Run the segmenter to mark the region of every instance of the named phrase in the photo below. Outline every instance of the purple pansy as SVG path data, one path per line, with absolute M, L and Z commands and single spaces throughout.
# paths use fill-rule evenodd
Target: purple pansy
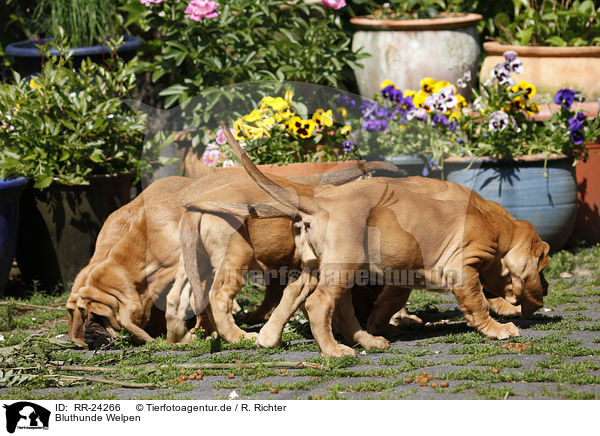
M 556 94 L 554 98 L 554 103 L 561 105 L 565 109 L 569 111 L 574 101 L 583 101 L 583 98 L 579 95 L 582 92 L 573 89 L 567 88 L 561 88 Z
M 355 108 L 356 106 L 356 101 L 353 99 L 349 97 L 342 94 L 341 94 L 337 96 L 337 101 L 342 105 L 346 106 L 350 108 Z
M 363 124 L 362 126 L 364 131 L 378 131 L 382 132 L 388 129 L 388 124 L 386 120 L 382 120 L 372 119 L 370 120 L 366 120 Z
M 443 114 L 439 113 L 436 113 L 433 117 L 431 122 L 431 126 L 440 125 L 444 126 L 448 126 L 449 122 L 448 118 Z
M 343 151 L 349 151 L 353 149 L 355 145 L 352 141 L 346 141 L 342 143 L 343 147 Z

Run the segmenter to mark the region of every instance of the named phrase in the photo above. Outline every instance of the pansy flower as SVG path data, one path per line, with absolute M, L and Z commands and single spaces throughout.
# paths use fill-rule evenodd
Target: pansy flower
M 523 65 L 521 60 L 517 59 L 518 53 L 512 50 L 510 50 L 503 53 L 505 60 L 505 65 L 508 70 L 516 73 L 517 74 L 522 74 L 523 70 Z
M 574 101 L 584 101 L 581 95 L 581 91 L 576 90 L 568 88 L 561 88 L 556 94 L 554 98 L 555 104 L 561 105 L 565 110 L 570 110 L 572 105 Z
M 304 120 L 298 116 L 293 116 L 288 122 L 288 129 L 294 133 L 302 138 L 307 138 L 311 136 L 316 126 L 317 126 L 314 120 L 310 119 Z
M 210 143 L 206 148 L 202 156 L 202 160 L 205 165 L 210 166 L 214 166 L 218 163 L 220 156 L 219 146 L 214 143 Z
M 343 149 L 343 151 L 349 151 L 353 149 L 355 145 L 352 141 L 345 141 L 342 143 Z
M 431 94 L 435 91 L 435 87 L 438 81 L 434 79 L 429 77 L 426 77 L 420 81 L 420 85 L 421 91 L 422 91 L 427 94 Z
M 318 128 L 328 127 L 332 126 L 333 122 L 333 117 L 332 110 L 330 109 L 326 111 L 322 109 L 318 109 L 313 115 L 313 119 L 317 125 Z
M 508 126 L 509 122 L 509 118 L 507 113 L 503 111 L 497 111 L 492 113 L 490 117 L 489 124 L 489 129 L 493 131 L 504 131 Z

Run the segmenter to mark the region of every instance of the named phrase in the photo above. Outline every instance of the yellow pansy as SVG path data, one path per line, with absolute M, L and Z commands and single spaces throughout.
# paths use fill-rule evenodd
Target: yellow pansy
M 267 131 L 271 129 L 275 123 L 276 122 L 275 117 L 271 116 L 264 119 L 255 123 L 257 127 L 265 129 Z M 271 135 L 266 135 L 269 136 Z
M 305 120 L 302 119 L 298 116 L 294 116 L 289 120 L 287 124 L 289 129 L 295 134 L 303 138 L 309 138 L 316 127 L 315 121 L 311 119 Z
M 386 80 L 383 81 L 380 86 L 382 88 L 384 88 L 391 85 L 391 86 L 395 86 L 394 83 L 386 79 Z
M 451 121 L 456 121 L 460 119 L 461 117 L 461 112 L 459 111 L 452 111 L 448 116 L 448 120 Z
M 452 84 L 450 82 L 446 81 L 437 81 L 433 87 L 433 91 L 434 93 L 438 92 L 444 88 L 448 86 L 452 86 Z M 455 93 L 457 92 L 456 88 L 453 86 Z
M 348 125 L 341 128 L 340 131 L 341 134 L 346 136 L 350 135 L 350 134 L 352 130 L 351 126 Z
M 456 94 L 456 97 L 458 101 L 457 106 L 459 108 L 463 108 L 467 106 L 467 102 L 465 98 L 460 94 Z
M 337 111 L 344 120 L 347 116 L 347 112 L 346 108 L 342 107 L 341 107 L 337 109 Z
M 333 119 L 332 110 L 325 111 L 322 109 L 317 109 L 313 116 L 313 119 L 317 125 L 317 126 L 322 127 L 328 127 L 332 125 L 333 123 Z
M 264 97 L 261 102 L 261 109 L 265 109 L 266 107 L 270 107 L 275 110 L 275 111 L 280 112 L 284 110 L 288 107 L 288 103 L 283 98 L 279 97 L 274 98 L 272 97 Z
M 437 81 L 436 80 L 429 77 L 423 78 L 420 82 L 421 91 L 425 92 L 427 94 L 432 94 L 437 83 Z
M 416 108 L 425 108 L 425 103 L 424 105 L 425 100 L 429 95 L 428 93 L 422 90 L 419 90 L 413 97 L 413 102 Z
M 403 94 L 404 99 L 405 98 L 409 96 L 410 97 L 414 99 L 417 93 L 415 91 L 408 89 L 406 89 Z
M 263 116 L 264 115 L 263 111 L 259 110 L 260 109 L 256 109 L 251 112 L 243 117 L 242 119 L 247 122 L 251 123 L 260 120 Z
M 539 113 L 540 109 L 538 105 L 536 103 L 532 103 L 529 108 L 529 112 L 532 113 Z

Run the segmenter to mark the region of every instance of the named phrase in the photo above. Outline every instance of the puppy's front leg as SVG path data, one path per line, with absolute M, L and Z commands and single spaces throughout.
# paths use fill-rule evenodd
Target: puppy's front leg
M 521 315 L 521 307 L 513 305 L 501 297 L 486 297 L 488 302 L 490 311 L 500 316 L 511 317 L 516 317 Z
M 479 279 L 478 271 L 472 265 L 468 265 L 462 268 L 462 281 L 459 283 L 452 283 L 451 288 L 466 319 L 468 325 L 475 328 L 487 337 L 491 339 L 504 339 L 520 335 L 519 329 L 512 323 L 501 324 L 491 318 L 488 309 L 488 305 L 483 292 L 483 287 Z

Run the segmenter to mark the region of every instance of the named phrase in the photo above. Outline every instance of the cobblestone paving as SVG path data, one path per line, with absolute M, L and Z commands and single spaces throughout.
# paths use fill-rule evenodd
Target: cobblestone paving
M 545 307 L 532 318 L 512 320 L 521 328 L 521 337 L 508 341 L 490 341 L 467 327 L 451 294 L 414 293 L 408 309 L 422 318 L 426 324 L 420 327 L 407 329 L 401 337 L 393 341 L 389 350 L 368 353 L 358 348 L 357 357 L 321 358 L 305 324 L 294 322 L 286 335 L 286 348 L 258 349 L 250 343 L 233 345 L 213 340 L 198 340 L 186 346 L 173 347 L 160 340 L 142 347 L 130 347 L 125 341 L 114 349 L 97 352 L 74 350 L 58 351 L 47 358 L 79 365 L 113 366 L 117 371 L 100 377 L 139 383 L 153 383 L 152 388 L 132 388 L 82 381 L 77 385 L 30 381 L 20 385 L 0 388 L 0 397 L 5 398 L 179 399 L 301 399 L 600 399 L 600 280 L 589 274 L 552 280 Z M 170 364 L 219 363 L 252 363 L 253 368 L 203 369 L 202 380 L 176 381 L 183 371 Z M 320 364 L 322 368 L 280 369 L 261 366 L 266 361 L 311 362 Z M 1 333 L 9 344 L 14 331 Z M 64 324 L 53 328 L 52 333 L 65 331 Z M 185 375 L 195 374 L 196 370 L 185 370 Z

